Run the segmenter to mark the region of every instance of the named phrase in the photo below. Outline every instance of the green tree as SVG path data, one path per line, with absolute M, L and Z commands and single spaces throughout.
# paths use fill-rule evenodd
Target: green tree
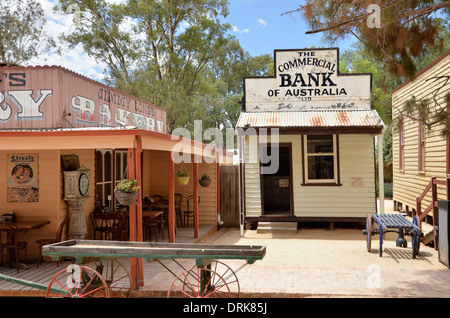
M 65 14 L 73 14 L 74 18 L 74 30 L 67 34 L 60 34 L 60 38 L 66 42 L 71 49 L 80 44 L 88 55 L 107 65 L 107 70 L 109 77 L 109 81 L 113 81 L 132 94 L 137 93 L 133 86 L 130 73 L 133 63 L 137 60 L 139 47 L 137 42 L 132 40 L 132 34 L 120 27 L 126 24 L 126 16 L 124 15 L 125 5 L 108 4 L 105 0 L 60 0 L 55 9 Z
M 40 3 L 34 0 L 26 0 L 22 1 L 10 0 L 2 0 L 0 3 L 0 63 L 6 63 L 21 64 L 27 62 L 38 55 L 47 51 L 55 46 L 54 40 L 45 33 L 43 29 L 46 23 L 45 15 Z
M 450 1 L 440 0 L 365 0 L 358 1 L 348 0 L 337 1 L 332 0 L 307 0 L 305 4 L 290 12 L 301 12 L 312 29 L 305 33 L 314 33 L 323 32 L 326 43 L 332 43 L 348 36 L 354 36 L 363 44 L 366 51 L 378 62 L 386 64 L 391 75 L 397 78 L 405 78 L 412 79 L 417 71 L 416 59 L 429 53 L 431 48 L 435 46 L 442 47 L 443 41 L 442 30 L 436 22 L 437 16 L 439 14 L 448 16 L 448 8 Z
M 166 109 L 168 133 L 178 127 L 192 128 L 195 119 L 204 120 L 204 126 L 216 127 L 220 129 L 232 126 L 236 123 L 240 107 L 238 102 L 242 95 L 242 77 L 264 73 L 266 66 L 259 61 L 267 61 L 267 57 L 252 57 L 243 51 L 236 39 L 229 34 L 230 25 L 222 23 L 220 19 L 228 14 L 228 2 L 224 0 L 129 0 L 122 4 L 110 4 L 104 0 L 60 0 L 56 9 L 64 13 L 70 6 L 75 4 L 82 14 L 80 21 L 73 32 L 61 36 L 72 46 L 82 44 L 86 52 L 107 65 L 107 83 L 120 89 Z
M 169 132 L 176 127 L 186 125 L 193 111 L 193 100 L 200 87 L 204 70 L 225 45 L 229 39 L 227 35 L 228 26 L 219 22 L 219 16 L 227 14 L 226 0 L 129 0 L 123 5 L 108 4 L 105 0 L 61 0 L 57 9 L 65 13 L 69 5 L 76 4 L 82 13 L 81 22 L 72 33 L 62 36 L 73 46 L 81 43 L 88 54 L 108 64 L 108 83 L 141 98 L 146 99 L 167 110 L 167 124 Z

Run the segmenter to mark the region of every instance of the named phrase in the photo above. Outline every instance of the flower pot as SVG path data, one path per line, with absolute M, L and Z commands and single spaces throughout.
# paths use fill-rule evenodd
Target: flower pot
M 206 178 L 204 179 L 199 179 L 199 184 L 203 187 L 208 187 L 210 185 L 211 181 L 211 179 L 210 178 Z
M 140 192 L 133 192 L 129 193 L 125 192 L 116 191 L 114 192 L 117 199 L 121 205 L 131 205 L 135 203 L 138 197 L 139 193 Z
M 183 185 L 187 185 L 189 181 L 189 177 L 176 177 L 176 180 L 178 184 Z

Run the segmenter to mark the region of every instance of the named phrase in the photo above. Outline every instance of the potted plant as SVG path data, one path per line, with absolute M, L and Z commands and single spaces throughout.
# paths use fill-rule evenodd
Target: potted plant
M 131 205 L 137 200 L 139 193 L 140 186 L 137 185 L 137 180 L 124 179 L 117 183 L 117 184 L 114 190 L 115 195 L 117 199 L 121 205 Z
M 200 185 L 203 187 L 208 187 L 210 185 L 211 181 L 211 179 L 209 175 L 205 173 L 204 173 L 199 180 Z
M 178 171 L 176 174 L 176 179 L 178 184 L 183 185 L 187 185 L 189 181 L 189 173 L 187 171 L 183 170 L 184 171 Z

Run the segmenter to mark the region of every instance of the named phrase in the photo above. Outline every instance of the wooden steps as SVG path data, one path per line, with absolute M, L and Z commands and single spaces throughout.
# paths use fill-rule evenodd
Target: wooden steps
M 259 222 L 258 225 L 257 229 L 257 233 L 270 233 L 277 232 L 292 233 L 296 233 L 297 231 L 297 222 Z

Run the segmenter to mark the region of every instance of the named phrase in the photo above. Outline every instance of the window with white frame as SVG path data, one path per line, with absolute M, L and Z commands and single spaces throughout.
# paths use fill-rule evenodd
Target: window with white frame
M 338 183 L 337 146 L 337 135 L 305 135 L 303 140 L 304 144 L 304 168 L 305 184 L 323 184 Z
M 116 184 L 120 181 L 127 178 L 128 174 L 127 163 L 127 158 L 128 152 L 125 150 L 116 150 L 115 153 L 115 164 L 114 162 L 115 170 L 115 182 Z
M 97 203 L 103 206 L 108 204 L 110 199 L 113 192 L 113 154 L 112 150 L 108 149 L 102 149 L 96 151 L 96 199 Z

